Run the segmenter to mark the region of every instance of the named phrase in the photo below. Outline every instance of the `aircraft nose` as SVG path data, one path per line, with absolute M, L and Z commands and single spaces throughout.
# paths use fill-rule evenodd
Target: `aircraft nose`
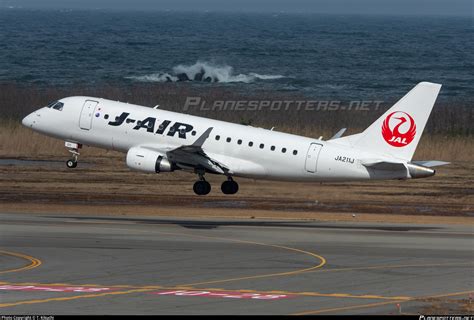
M 22 123 L 23 125 L 28 127 L 32 127 L 35 121 L 34 120 L 35 115 L 32 113 L 28 115 L 22 119 Z

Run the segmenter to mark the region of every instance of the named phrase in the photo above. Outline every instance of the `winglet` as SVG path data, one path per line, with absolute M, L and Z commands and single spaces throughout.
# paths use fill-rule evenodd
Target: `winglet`
M 211 132 L 213 129 L 213 127 L 210 127 L 190 146 L 197 147 L 202 147 L 202 146 L 209 136 Z
M 347 129 L 348 128 L 343 128 L 339 130 L 334 136 L 329 139 L 330 140 L 337 139 L 341 137 Z

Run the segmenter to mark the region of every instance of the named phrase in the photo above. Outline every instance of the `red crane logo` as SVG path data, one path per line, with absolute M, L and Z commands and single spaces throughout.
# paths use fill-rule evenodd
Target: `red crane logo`
M 382 135 L 386 142 L 391 145 L 395 147 L 404 147 L 412 142 L 416 134 L 416 127 L 414 119 L 407 113 L 400 111 L 396 111 L 391 113 L 387 116 L 383 122 L 382 129 Z M 401 129 L 404 132 L 400 132 Z

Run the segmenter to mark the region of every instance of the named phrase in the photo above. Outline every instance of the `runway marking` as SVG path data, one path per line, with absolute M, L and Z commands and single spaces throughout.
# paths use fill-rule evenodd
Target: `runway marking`
M 439 298 L 446 297 L 463 295 L 467 294 L 474 293 L 474 289 L 469 291 L 457 292 L 437 295 L 427 296 L 414 297 L 406 300 L 396 300 L 388 302 L 380 302 L 368 304 L 356 305 L 349 306 L 336 308 L 323 309 L 307 311 L 296 313 L 292 315 L 303 315 L 318 314 L 338 311 L 353 310 L 355 309 L 368 308 L 385 305 L 396 303 L 403 303 L 433 298 Z
M 73 286 L 57 286 L 45 285 L 41 286 L 31 285 L 0 285 L 0 290 L 15 291 L 34 291 L 57 292 L 83 292 L 88 293 L 105 291 L 116 290 L 116 288 L 100 287 L 95 287 Z
M 290 298 L 294 296 L 283 294 L 274 294 L 252 293 L 244 293 L 236 291 L 224 291 L 190 290 L 176 290 L 172 291 L 164 290 L 165 291 L 152 292 L 149 294 L 162 295 L 168 295 L 188 297 L 208 297 L 215 298 L 238 299 L 243 299 L 266 300 L 277 300 L 281 299 Z
M 288 272 L 275 273 L 226 279 L 208 281 L 182 285 L 174 288 L 180 288 L 186 290 L 206 290 L 201 288 L 193 288 L 192 286 L 215 283 L 220 283 L 252 279 L 293 275 L 300 274 L 306 272 L 326 271 L 327 270 L 317 270 L 326 264 L 326 258 L 311 252 L 295 248 L 268 244 L 243 240 L 218 237 L 214 237 L 182 233 L 172 233 L 166 232 L 134 230 L 139 232 L 168 234 L 181 236 L 211 239 L 219 239 L 232 242 L 257 245 L 282 249 L 302 253 L 317 258 L 321 263 L 308 268 L 296 270 Z M 41 303 L 57 301 L 65 301 L 90 298 L 96 298 L 105 296 L 122 295 L 130 294 L 140 292 L 148 292 L 161 288 L 170 290 L 159 286 L 148 286 L 135 289 L 93 294 L 85 294 L 74 296 L 32 300 L 20 301 L 0 304 L 0 308 L 28 304 Z M 339 298 L 354 298 L 377 299 L 391 299 L 387 302 L 381 302 L 373 304 L 344 307 L 345 308 L 362 308 L 362 306 L 368 306 L 381 305 L 399 302 L 412 301 L 414 298 L 407 297 L 386 297 L 371 295 L 365 295 L 359 296 L 347 294 L 337 294 L 339 293 L 326 294 L 314 292 L 303 292 L 298 295 L 334 297 Z M 388 268 L 394 266 L 377 266 L 373 267 L 364 267 L 364 269 L 371 268 Z M 354 270 L 360 268 L 342 268 L 337 271 L 348 270 Z M 127 285 L 122 286 L 118 285 L 112 287 L 121 288 L 127 287 L 134 288 Z M 328 269 L 327 271 L 336 271 L 336 269 Z M 13 272 L 11 269 L 6 272 Z M 321 312 L 319 309 L 314 312 Z M 314 311 L 309 311 L 309 315 Z M 98 285 L 88 285 L 91 286 L 100 286 Z M 22 270 L 26 267 L 18 269 Z
M 382 302 L 365 305 L 348 306 L 343 309 L 336 308 L 334 311 L 340 311 L 355 308 L 363 308 L 400 302 L 405 302 L 417 299 L 422 299 L 427 297 L 420 297 L 416 298 L 410 297 L 391 297 L 375 295 L 358 295 L 331 293 L 307 292 L 270 291 L 258 291 L 262 293 L 279 293 L 300 296 L 328 297 L 341 298 L 372 299 L 389 299 L 390 301 L 386 302 Z M 105 286 L 102 284 L 88 284 L 87 286 L 118 288 L 120 289 L 129 288 L 135 288 L 137 289 L 126 291 L 118 291 L 124 294 L 144 291 L 145 292 L 159 289 L 174 290 L 211 290 L 211 289 L 195 288 L 188 286 L 165 287 L 156 285 L 147 286 L 119 285 Z M 434 264 L 408 264 L 406 265 L 387 265 L 367 267 L 347 268 L 319 270 L 320 272 L 343 271 L 358 269 L 372 269 L 412 267 L 418 267 L 437 266 Z M 34 303 L 38 303 L 54 301 L 62 301 L 66 300 L 77 299 L 81 297 L 86 298 L 92 298 L 102 296 L 106 294 L 100 294 L 98 295 L 82 295 L 75 298 L 71 297 L 64 298 L 51 298 L 56 300 L 47 299 L 41 300 L 35 300 Z M 28 283 L 18 283 L 0 282 L 0 284 L 21 285 L 28 285 L 51 286 L 59 285 L 74 286 L 85 286 L 87 285 L 69 284 L 62 283 L 58 284 Z M 220 290 L 225 291 L 252 292 L 258 292 L 255 290 L 245 290 L 223 289 L 212 288 L 212 291 L 216 291 Z M 469 265 L 473 263 L 448 263 L 444 264 L 436 264 L 440 266 L 458 266 Z M 464 292 L 445 295 L 431 296 L 431 298 L 442 297 L 446 296 L 464 294 Z M 320 310 L 308 311 L 307 314 L 311 314 L 316 311 L 321 313 L 326 312 L 331 312 L 332 308 L 325 311 Z M 23 302 L 20 301 L 13 304 L 14 305 L 31 303 L 29 301 Z M 10 304 L 0 304 L 0 308 L 9 306 L 13 306 L 11 302 Z M 469 291 L 465 293 L 471 293 Z
M 113 295 L 123 295 L 135 293 L 140 292 L 145 292 L 155 290 L 153 289 L 133 289 L 135 290 L 121 291 L 116 291 L 103 293 L 93 294 L 88 294 L 75 296 L 65 297 L 61 297 L 42 299 L 20 301 L 8 303 L 1 303 L 0 308 L 11 307 L 20 305 L 31 304 L 43 303 L 57 301 L 67 301 L 81 299 L 90 298 L 94 298 Z
M 112 286 L 100 285 L 87 285 L 89 288 L 94 286 L 100 288 L 104 287 L 114 289 L 123 289 L 127 288 L 156 290 L 160 289 L 164 290 L 185 291 L 204 291 L 250 293 L 255 293 L 269 295 L 278 294 L 285 295 L 298 296 L 321 297 L 348 298 L 362 299 L 393 300 L 407 300 L 413 298 L 408 296 L 392 296 L 370 295 L 357 295 L 342 293 L 332 293 L 310 292 L 296 292 L 280 290 L 273 290 L 269 291 L 263 290 L 236 289 L 214 288 L 200 288 L 185 286 L 181 286 L 173 287 L 153 285 L 149 286 L 125 286 L 127 285 L 119 286 Z M 32 286 L 49 287 L 53 288 L 56 286 L 60 287 L 67 286 L 73 288 L 77 288 L 86 287 L 86 285 L 68 284 L 63 284 L 59 285 L 53 284 L 29 283 L 16 283 L 0 282 L 0 285 L 19 286 Z M 4 289 L 8 291 L 8 288 Z
M 11 256 L 27 260 L 31 263 L 27 265 L 19 268 L 11 269 L 0 271 L 0 274 L 16 272 L 24 271 L 32 269 L 38 267 L 42 264 L 41 260 L 38 259 L 24 254 L 19 253 L 0 250 L 0 254 Z

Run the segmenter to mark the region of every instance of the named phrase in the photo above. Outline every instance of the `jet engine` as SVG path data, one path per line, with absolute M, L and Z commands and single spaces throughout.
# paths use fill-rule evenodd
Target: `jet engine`
M 429 177 L 435 175 L 436 171 L 433 169 L 424 166 L 411 163 L 407 163 L 407 165 L 408 171 L 412 179 L 423 178 Z
M 126 159 L 126 163 L 128 167 L 134 170 L 150 173 L 170 172 L 175 170 L 173 164 L 169 162 L 165 155 L 156 151 L 151 150 L 144 148 L 137 147 L 133 147 L 128 151 Z

